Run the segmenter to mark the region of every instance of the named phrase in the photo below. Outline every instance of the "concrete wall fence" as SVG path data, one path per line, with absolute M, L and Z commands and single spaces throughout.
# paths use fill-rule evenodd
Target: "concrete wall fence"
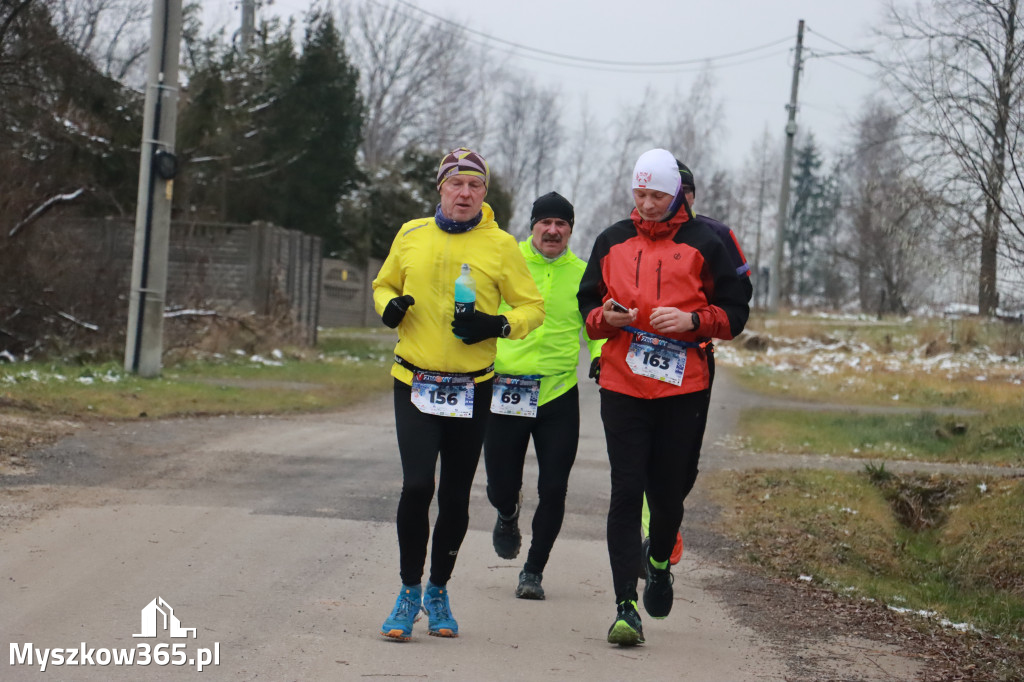
M 324 259 L 320 315 L 320 327 L 364 327 L 377 326 L 381 323 L 373 307 L 371 283 L 378 273 L 383 261 L 371 258 L 364 264 L 335 259 Z
M 269 314 L 280 305 L 287 305 L 307 344 L 315 344 L 320 306 L 322 267 L 321 238 L 267 224 L 242 224 L 171 221 L 168 255 L 168 278 L 165 302 L 166 310 L 206 307 L 236 314 Z M 97 273 L 113 273 L 113 277 L 102 278 L 118 288 L 116 295 L 126 295 L 130 286 L 135 226 L 131 219 L 61 219 L 42 223 L 34 228 L 38 248 L 65 249 L 66 254 L 80 262 L 92 263 Z
M 208 307 L 235 314 L 270 314 L 279 305 L 287 305 L 307 344 L 315 344 L 317 327 L 359 327 L 380 325 L 373 307 L 371 283 L 383 263 L 375 258 L 363 263 L 321 257 L 321 238 L 265 223 L 248 224 L 172 221 L 168 253 L 168 277 L 165 306 L 167 310 Z M 116 289 L 108 295 L 126 297 L 130 284 L 135 227 L 133 219 L 60 219 L 42 221 L 32 229 L 33 249 L 50 251 L 89 265 L 95 272 L 94 281 Z

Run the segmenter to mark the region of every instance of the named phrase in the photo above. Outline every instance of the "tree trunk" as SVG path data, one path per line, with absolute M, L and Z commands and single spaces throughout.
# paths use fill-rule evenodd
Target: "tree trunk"
M 979 289 L 978 307 L 981 315 L 989 316 L 994 315 L 998 306 L 997 277 L 997 253 L 999 237 L 998 229 L 989 229 L 982 236 L 980 254 Z

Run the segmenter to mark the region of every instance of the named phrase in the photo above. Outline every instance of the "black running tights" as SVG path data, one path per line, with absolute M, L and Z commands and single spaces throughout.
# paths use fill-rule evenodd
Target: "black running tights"
M 472 418 L 445 417 L 421 413 L 411 401 L 411 387 L 395 379 L 394 394 L 396 429 L 403 476 L 402 489 L 397 512 L 397 529 L 400 553 L 400 577 L 404 585 L 419 585 L 422 579 L 430 531 L 429 512 L 435 489 L 435 470 L 440 456 L 440 474 L 437 489 L 438 512 L 433 531 L 429 580 L 436 585 L 446 585 L 451 576 L 459 550 L 468 528 L 470 491 L 479 459 L 489 413 L 492 380 L 476 383 Z
M 532 523 L 532 539 L 525 566 L 528 571 L 542 573 L 549 558 L 550 552 L 562 526 L 569 475 L 577 454 L 580 422 L 579 388 L 575 386 L 564 394 L 540 406 L 536 418 L 492 414 L 488 424 L 484 453 L 487 476 L 487 496 L 492 505 L 505 516 L 513 515 L 522 487 L 525 456 L 532 435 L 538 462 L 538 502 Z
M 607 540 L 616 600 L 636 599 L 637 568 L 641 550 L 640 526 L 644 491 L 651 511 L 649 530 L 652 557 L 658 560 L 667 560 L 673 548 L 683 515 L 683 502 L 693 486 L 696 478 L 708 402 L 708 390 L 656 399 L 641 399 L 601 389 L 601 415 L 604 426 L 611 472 L 611 494 L 607 523 Z

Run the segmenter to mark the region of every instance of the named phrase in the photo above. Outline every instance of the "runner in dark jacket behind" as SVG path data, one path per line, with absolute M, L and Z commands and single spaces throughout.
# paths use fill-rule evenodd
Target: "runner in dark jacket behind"
M 643 602 L 649 616 L 666 618 L 673 603 L 672 578 L 668 562 L 682 518 L 684 501 L 696 478 L 709 386 L 708 360 L 699 340 L 708 337 L 729 339 L 742 331 L 749 312 L 745 291 L 722 243 L 710 227 L 692 216 L 684 196 L 675 158 L 665 149 L 653 149 L 640 156 L 633 171 L 632 186 L 636 208 L 628 219 L 611 225 L 597 238 L 577 295 L 590 338 L 607 338 L 600 360 L 601 410 L 611 468 L 611 489 L 607 536 L 617 610 L 607 641 L 630 646 L 644 641 L 637 600 L 635 567 L 642 547 L 636 530 L 641 522 L 642 497 L 645 491 L 651 508 L 651 535 Z M 618 312 L 612 298 L 627 310 Z
M 723 243 L 744 289 L 747 303 L 752 299 L 753 288 L 750 278 L 750 267 L 733 230 L 728 226 L 715 219 L 697 213 L 693 210 L 695 195 L 695 180 L 692 171 L 684 164 L 676 159 L 680 175 L 682 189 L 691 214 L 711 228 Z M 705 338 L 708 343 L 706 349 L 709 374 L 709 383 L 708 400 L 710 404 L 710 389 L 713 385 L 715 373 L 715 359 L 714 348 L 710 338 Z M 683 545 L 681 533 L 677 532 L 676 541 L 669 561 L 673 566 L 681 560 Z M 645 543 L 648 542 L 649 520 L 649 508 L 645 495 L 642 514 L 642 534 Z M 640 577 L 646 576 L 646 571 L 641 561 Z M 699 430 L 704 433 L 706 426 L 707 409 L 705 415 L 705 422 Z

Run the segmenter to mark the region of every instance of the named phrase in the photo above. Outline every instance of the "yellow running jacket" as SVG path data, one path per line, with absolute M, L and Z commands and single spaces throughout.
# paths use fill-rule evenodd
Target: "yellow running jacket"
M 381 314 L 391 298 L 409 294 L 415 299 L 397 328 L 399 339 L 394 353 L 420 369 L 452 373 L 468 373 L 483 370 L 495 362 L 496 338 L 467 345 L 454 335 L 451 326 L 454 316 L 454 284 L 463 263 L 469 264 L 476 286 L 476 310 L 497 315 L 500 302 L 505 300 L 511 308 L 503 312 L 511 327 L 510 339 L 521 339 L 544 321 L 544 303 L 514 237 L 500 229 L 488 204 L 483 203 L 481 223 L 465 233 L 449 233 L 440 229 L 432 216 L 409 221 L 399 229 L 389 253 L 372 285 L 376 312 Z M 412 372 L 395 362 L 390 375 L 407 384 L 412 384 Z M 490 379 L 492 371 L 475 378 L 476 383 Z

